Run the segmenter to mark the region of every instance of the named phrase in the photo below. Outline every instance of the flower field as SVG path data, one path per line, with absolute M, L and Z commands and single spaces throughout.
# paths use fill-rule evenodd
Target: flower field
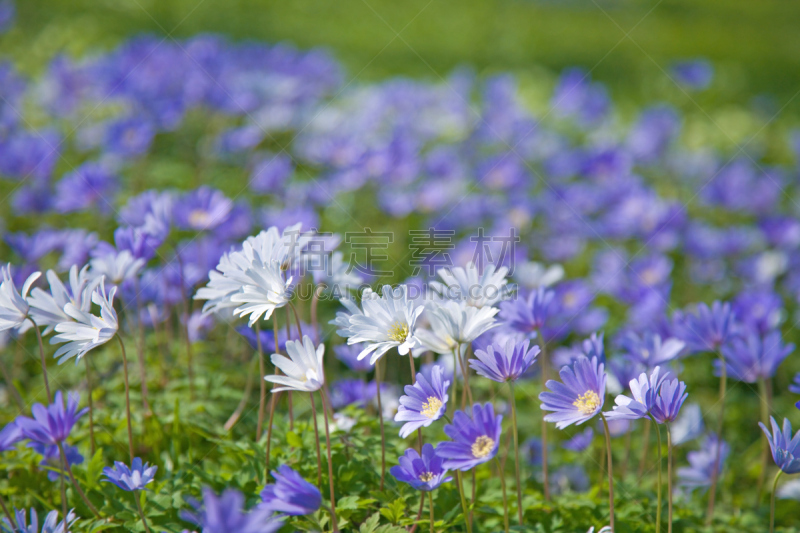
M 800 359 L 796 349 L 800 284 L 800 128 L 795 120 L 794 87 L 748 100 L 734 91 L 737 69 L 689 53 L 658 66 L 666 84 L 628 93 L 584 66 L 537 67 L 524 73 L 459 66 L 435 76 L 380 75 L 364 80 L 335 49 L 262 40 L 202 31 L 178 38 L 137 31 L 116 40 L 77 45 L 68 53 L 43 53 L 41 41 L 22 37 L 33 16 L 29 6 L 0 0 L 0 196 L 3 200 L 0 287 L 0 532 L 270 533 L 279 531 L 621 533 L 800 532 Z M 41 34 L 67 36 L 56 24 Z

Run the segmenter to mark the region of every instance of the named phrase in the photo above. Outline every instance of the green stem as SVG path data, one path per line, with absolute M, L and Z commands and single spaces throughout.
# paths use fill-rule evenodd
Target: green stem
M 381 440 L 381 466 L 380 489 L 382 492 L 384 489 L 384 485 L 386 465 L 385 456 L 385 436 L 380 385 L 380 358 L 375 363 L 375 378 L 378 409 L 378 416 L 380 428 Z
M 86 505 L 97 518 L 100 518 L 100 514 L 94 505 L 90 502 L 78 483 L 74 476 L 68 461 L 67 460 L 61 442 L 57 443 L 60 454 L 62 460 L 62 464 L 69 476 L 71 481 L 79 495 Z M 63 473 L 62 475 L 62 481 L 63 479 Z
M 775 500 L 778 481 L 784 471 L 779 470 L 774 479 L 772 492 L 771 496 L 770 511 L 770 533 L 774 532 L 775 506 Z
M 461 344 L 459 344 L 457 348 L 458 352 L 458 360 L 461 370 L 464 381 L 464 385 L 471 408 L 474 404 L 471 388 L 469 382 L 469 376 L 468 371 L 464 362 L 464 358 L 461 353 Z
M 0 494 L 0 506 L 2 509 L 14 531 L 18 530 L 16 522 L 9 511 L 4 500 Z M 63 476 L 62 478 L 62 484 L 63 482 Z
M 719 411 L 719 417 L 717 427 L 717 444 L 715 452 L 715 460 L 712 471 L 712 476 L 711 485 L 709 491 L 709 498 L 706 519 L 706 525 L 710 527 L 713 517 L 716 493 L 719 475 L 720 458 L 722 445 L 722 436 L 725 406 L 724 399 L 726 394 L 727 382 L 727 371 L 725 359 L 720 352 L 719 354 L 721 377 L 720 375 L 719 401 L 720 406 Z
M 265 364 L 260 332 L 260 326 L 257 321 L 255 325 L 256 340 L 258 355 L 260 380 L 260 394 L 258 416 L 257 422 L 256 443 L 262 435 L 264 414 L 265 414 L 266 396 Z M 278 346 L 277 324 L 277 320 L 273 317 L 275 345 L 275 352 L 280 353 Z
M 132 463 L 134 458 L 133 438 L 132 429 L 130 403 L 129 378 L 128 375 L 128 365 L 125 347 L 123 341 L 118 333 L 116 337 L 121 348 L 122 357 L 123 361 L 124 379 L 126 403 L 127 426 L 129 449 L 130 462 Z
M 543 483 L 543 490 L 545 501 L 550 501 L 549 475 L 548 464 L 548 448 L 547 423 L 544 418 L 547 413 L 543 411 L 542 420 L 542 461 Z M 541 364 L 541 379 L 542 391 L 546 391 L 547 373 L 547 360 L 548 358 L 546 342 L 541 331 L 537 329 L 536 333 L 539 340 L 541 351 L 539 357 Z
M 461 471 L 456 471 L 457 483 L 463 511 L 466 526 L 469 533 L 472 533 L 472 525 L 469 519 L 468 507 L 467 505 L 463 487 L 463 482 L 461 474 Z
M 64 519 L 65 533 L 68 533 L 68 523 L 67 516 L 68 516 L 66 495 L 65 480 L 64 473 L 66 470 L 66 462 L 65 457 L 62 452 L 60 455 L 61 459 L 61 467 L 62 471 L 59 476 L 60 478 L 60 483 L 62 506 L 62 511 Z
M 92 456 L 94 456 L 96 449 L 96 444 L 93 423 L 93 401 L 92 394 L 93 390 L 91 378 L 89 359 L 84 357 L 86 372 L 88 395 L 87 393 L 88 398 L 90 433 L 90 440 Z
M 329 426 L 327 401 L 325 393 L 321 390 L 320 394 L 322 399 L 323 405 L 326 439 L 329 476 L 329 481 L 331 508 L 331 518 L 333 533 L 339 533 L 336 514 L 336 507 L 334 487 L 334 474 L 332 462 L 332 457 Z
M 613 487 L 613 470 L 610 435 L 609 427 L 606 418 L 601 411 L 601 417 L 604 427 L 607 452 L 608 468 L 609 496 L 609 508 L 610 516 L 609 523 L 611 531 L 614 532 L 615 528 L 614 496 Z
M 139 495 L 139 491 L 134 491 L 134 497 L 136 501 L 138 511 L 141 518 L 144 526 L 147 533 L 151 533 L 151 531 L 146 520 L 141 504 Z
M 523 524 L 523 517 L 522 494 L 523 489 L 521 481 L 520 464 L 518 437 L 518 428 L 516 404 L 514 384 L 514 381 L 509 381 L 509 388 L 511 399 L 512 427 L 515 456 L 515 476 L 517 488 L 518 518 L 520 526 Z
M 430 531 L 431 533 L 435 533 L 434 526 L 434 506 L 433 502 L 432 493 L 430 490 L 428 493 L 429 506 L 430 522 Z
M 657 439 L 658 455 L 658 475 L 657 480 L 658 484 L 657 491 L 656 528 L 656 533 L 660 532 L 661 521 L 662 495 L 662 444 L 661 440 L 660 429 L 654 417 L 650 413 L 650 417 L 655 427 Z
M 317 419 L 315 403 L 313 392 L 309 392 L 311 403 L 312 418 L 315 434 L 316 448 L 318 467 L 317 471 L 318 475 L 318 488 L 322 489 L 321 466 L 321 453 Z
M 668 451 L 668 472 L 667 476 L 668 494 L 668 533 L 672 533 L 673 517 L 673 491 L 672 487 L 673 473 L 673 448 L 670 424 L 666 423 Z
M 500 463 L 499 459 L 495 456 L 495 461 L 497 465 L 498 470 L 498 474 L 500 478 L 501 482 L 503 498 L 504 518 L 504 527 L 505 533 L 509 533 L 510 526 L 509 525 L 509 511 L 507 497 L 507 493 L 505 479 L 505 474 Z
M 40 359 L 47 396 L 48 400 L 48 404 L 52 403 L 52 399 L 47 372 L 46 362 L 42 338 L 38 325 L 33 318 L 27 317 L 33 323 L 34 329 L 36 332 L 40 355 Z

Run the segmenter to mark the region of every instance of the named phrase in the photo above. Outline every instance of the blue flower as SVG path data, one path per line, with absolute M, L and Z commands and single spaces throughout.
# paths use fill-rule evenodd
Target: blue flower
M 788 419 L 784 419 L 782 431 L 773 417 L 770 417 L 772 428 L 772 435 L 763 423 L 759 423 L 767 438 L 771 449 L 773 458 L 776 464 L 784 473 L 791 474 L 800 473 L 800 430 L 793 437 L 791 424 Z
M 439 366 L 433 366 L 430 382 L 422 373 L 417 373 L 416 384 L 405 386 L 404 390 L 406 394 L 399 399 L 400 404 L 395 418 L 396 422 L 406 422 L 401 429 L 399 434 L 403 439 L 421 427 L 427 427 L 444 415 L 449 397 L 447 391 L 451 381 L 443 380 L 443 369 Z
M 711 83 L 713 79 L 714 71 L 713 65 L 706 59 L 700 59 L 688 60 L 679 62 L 672 66 L 671 72 L 676 79 L 682 84 L 692 89 L 702 90 L 708 87 Z
M 796 394 L 800 394 L 800 373 L 797 373 L 794 378 L 793 383 L 793 384 L 789 386 L 789 391 Z
M 404 455 L 399 458 L 399 465 L 391 467 L 390 472 L 399 481 L 407 483 L 417 490 L 424 491 L 433 491 L 442 484 L 452 480 L 452 476 L 446 476 L 448 469 L 443 467 L 443 459 L 439 456 L 430 443 L 426 443 L 423 447 L 421 457 L 414 448 L 407 449 Z
M 445 425 L 444 430 L 453 442 L 443 442 L 436 447 L 436 454 L 443 459 L 445 468 L 465 471 L 492 459 L 497 452 L 500 442 L 502 415 L 495 415 L 493 407 L 491 403 L 482 404 L 474 404 L 472 419 L 460 410 L 455 412 L 452 424 Z
M 276 472 L 271 472 L 277 483 L 266 485 L 261 493 L 263 507 L 275 512 L 287 515 L 296 516 L 309 514 L 318 510 L 322 503 L 322 497 L 318 488 L 305 480 L 289 466 L 281 465 Z
M 686 392 L 686 383 L 675 379 L 670 381 L 663 381 L 657 393 L 651 413 L 658 423 L 674 422 L 682 406 L 688 396 Z
M 243 511 L 244 495 L 235 489 L 227 489 L 219 497 L 209 488 L 204 488 L 203 493 L 203 503 L 191 499 L 187 502 L 195 509 L 194 513 L 186 510 L 180 512 L 181 518 L 200 527 L 204 533 L 276 533 L 283 525 L 283 520 L 279 517 L 274 516 L 272 510 L 258 505 L 249 512 Z
M 15 509 L 15 520 L 17 525 L 16 529 L 12 528 L 7 519 L 4 516 L 0 522 L 0 528 L 3 533 L 62 533 L 66 530 L 65 525 L 63 520 L 59 522 L 58 517 L 59 513 L 55 510 L 48 513 L 40 529 L 36 509 L 30 508 L 30 524 L 28 523 L 25 509 Z M 71 525 L 75 522 L 77 518 L 73 511 L 69 511 L 67 517 L 67 525 Z
M 717 445 L 720 447 L 719 454 L 718 471 L 720 473 L 730 451 L 728 444 L 724 441 L 720 442 L 715 435 L 711 434 L 706 438 L 700 450 L 689 452 L 686 456 L 690 466 L 677 469 L 678 485 L 692 490 L 696 488 L 706 488 L 711 485 L 714 469 L 714 462 L 717 452 Z
M 16 423 L 20 429 L 24 438 L 46 445 L 54 445 L 65 441 L 76 423 L 89 409 L 78 410 L 79 394 L 75 392 L 69 392 L 65 410 L 62 391 L 56 391 L 54 403 L 46 408 L 41 404 L 35 404 L 32 409 L 33 419 L 22 416 L 18 417 Z
M 8 451 L 14 448 L 16 444 L 24 438 L 20 429 L 15 422 L 11 422 L 0 431 L 0 452 Z
M 85 210 L 94 207 L 103 212 L 110 212 L 114 196 L 118 188 L 118 178 L 104 166 L 98 163 L 87 162 L 61 179 L 56 185 L 55 208 L 59 213 L 67 213 Z
M 576 452 L 581 452 L 587 449 L 591 445 L 594 435 L 594 431 L 591 427 L 587 427 L 583 432 L 575 434 L 572 438 L 562 444 L 562 448 Z
M 111 482 L 121 489 L 127 491 L 132 491 L 143 490 L 147 485 L 153 481 L 158 466 L 151 466 L 147 463 L 143 463 L 141 458 L 137 457 L 133 459 L 131 468 L 122 462 L 116 461 L 114 468 L 106 467 L 103 469 L 103 473 L 107 478 L 102 481 Z
M 470 359 L 469 364 L 478 374 L 497 382 L 515 381 L 528 370 L 535 360 L 540 351 L 538 346 L 529 349 L 529 340 L 517 344 L 513 339 L 509 339 L 504 347 L 498 343 L 487 346 L 485 351 L 480 349 L 475 351 L 476 359 Z
M 33 442 L 28 445 L 38 453 L 43 456 L 43 460 L 39 464 L 40 466 L 54 468 L 59 471 L 55 471 L 51 469 L 47 470 L 47 476 L 50 481 L 57 481 L 61 475 L 62 467 L 60 452 L 57 445 L 45 445 L 37 442 Z M 84 457 L 79 453 L 78 449 L 67 444 L 62 445 L 67 462 L 70 466 L 83 463 Z
M 761 379 L 769 379 L 775 376 L 778 367 L 794 349 L 794 343 L 783 344 L 781 332 L 776 329 L 762 336 L 755 332 L 751 332 L 744 337 L 736 337 L 721 347 L 721 352 L 725 359 L 727 372 L 732 378 L 749 383 L 754 383 Z M 720 362 L 716 360 L 715 364 L 717 376 L 719 374 Z
M 606 413 L 607 418 L 611 420 L 620 419 L 634 420 L 648 417 L 654 409 L 659 390 L 662 384 L 669 374 L 659 376 L 660 372 L 660 367 L 655 367 L 648 379 L 647 373 L 640 374 L 639 378 L 635 380 L 631 380 L 629 384 L 633 398 L 623 395 L 618 395 L 615 400 L 616 404 L 611 412 Z
M 543 327 L 548 318 L 550 305 L 556 295 L 554 291 L 540 287 L 539 289 L 531 291 L 526 298 L 518 298 L 500 303 L 500 310 L 499 317 L 508 329 L 521 333 L 531 338 L 535 337 L 536 331 Z
M 604 370 L 604 365 L 595 358 L 590 359 L 586 358 L 581 358 L 575 361 L 572 366 L 565 366 L 559 372 L 562 382 L 550 380 L 545 384 L 549 391 L 542 392 L 539 396 L 542 410 L 554 412 L 545 416 L 545 421 L 554 422 L 560 430 L 574 423 L 580 424 L 594 417 L 601 411 L 604 404 L 606 383 L 607 377 Z
M 734 316 L 729 303 L 714 301 L 710 309 L 705 303 L 698 304 L 696 308 L 696 314 L 686 314 L 676 313 L 674 326 L 677 336 L 684 341 L 690 349 L 696 352 L 715 351 L 723 344 L 734 331 Z

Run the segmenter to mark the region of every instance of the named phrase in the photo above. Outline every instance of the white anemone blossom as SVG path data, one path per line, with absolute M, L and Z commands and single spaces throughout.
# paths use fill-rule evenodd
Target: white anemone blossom
M 336 319 L 330 322 L 339 327 L 337 332 L 348 339 L 348 344 L 367 343 L 366 347 L 358 356 L 359 361 L 371 354 L 370 364 L 374 364 L 384 354 L 395 346 L 401 355 L 405 355 L 419 344 L 415 334 L 415 322 L 424 309 L 424 306 L 415 306 L 414 302 L 408 299 L 408 286 L 401 285 L 394 289 L 388 285 L 384 285 L 380 296 L 370 289 L 366 289 L 362 296 L 362 310 L 353 302 L 347 299 L 339 300 L 349 312 L 338 312 Z
M 110 251 L 93 257 L 90 261 L 90 269 L 89 274 L 92 279 L 98 279 L 102 277 L 111 284 L 118 285 L 125 281 L 134 277 L 145 265 L 146 261 L 142 258 L 137 258 L 128 250 Z
M 107 296 L 105 288 L 105 280 L 101 279 L 98 287 L 92 292 L 91 301 L 100 308 L 100 316 L 93 315 L 87 310 L 83 310 L 71 302 L 65 305 L 64 310 L 70 321 L 61 322 L 55 326 L 55 330 L 58 334 L 51 338 L 50 344 L 68 343 L 56 350 L 54 357 L 59 359 L 58 363 L 62 364 L 73 357 L 76 357 L 76 365 L 87 352 L 111 340 L 118 331 L 118 318 L 113 306 L 113 301 L 116 291 L 116 287 L 112 287 Z
M 24 331 L 33 326 L 31 322 L 25 322 L 28 321 L 30 309 L 28 301 L 28 294 L 33 283 L 40 277 L 41 273 L 37 272 L 30 275 L 23 285 L 21 294 L 17 289 L 11 274 L 11 265 L 9 264 L 0 270 L 3 280 L 0 284 L 0 331 L 15 330 Z
M 468 306 L 464 302 L 448 301 L 440 303 L 431 303 L 426 306 L 426 316 L 431 328 L 418 330 L 416 335 L 423 348 L 441 354 L 452 353 L 459 344 L 468 344 L 490 329 L 498 325 L 494 318 L 499 310 L 494 307 L 476 307 Z
M 510 295 L 511 289 L 507 283 L 506 275 L 508 271 L 508 267 L 501 267 L 497 269 L 491 264 L 487 264 L 481 273 L 473 262 L 468 262 L 465 268 L 460 267 L 440 269 L 437 273 L 443 282 L 435 281 L 430 283 L 433 295 L 446 300 L 453 300 L 465 302 L 468 306 L 479 307 L 490 307 L 505 299 Z
M 69 302 L 82 311 L 89 312 L 91 305 L 91 294 L 101 279 L 92 281 L 88 272 L 89 266 L 84 266 L 79 272 L 77 265 L 72 265 L 69 274 L 69 289 L 65 286 L 55 271 L 49 269 L 46 274 L 50 288 L 50 292 L 38 288 L 34 288 L 29 299 L 31 310 L 31 315 L 39 326 L 46 326 L 45 335 L 51 332 L 57 324 L 73 320 L 63 309 Z
M 286 375 L 270 375 L 263 378 L 277 385 L 271 392 L 277 392 L 286 390 L 306 392 L 313 392 L 319 390 L 324 385 L 324 377 L 323 360 L 325 345 L 321 344 L 315 348 L 314 343 L 308 335 L 304 335 L 302 341 L 286 341 L 286 351 L 289 357 L 274 353 L 271 357 L 272 363 Z
M 562 280 L 565 272 L 563 267 L 559 264 L 555 264 L 548 267 L 539 262 L 530 262 L 524 262 L 515 266 L 514 277 L 520 284 L 529 289 L 536 289 L 540 287 L 548 287 Z
M 268 319 L 276 308 L 284 307 L 291 297 L 290 288 L 293 277 L 289 274 L 298 258 L 313 236 L 313 232 L 300 233 L 300 223 L 285 229 L 282 235 L 275 226 L 246 239 L 241 250 L 229 252 L 223 255 L 216 269 L 209 272 L 209 284 L 197 291 L 196 300 L 206 300 L 203 313 L 217 313 L 232 308 L 235 315 L 250 316 L 249 325 L 251 326 L 262 317 Z

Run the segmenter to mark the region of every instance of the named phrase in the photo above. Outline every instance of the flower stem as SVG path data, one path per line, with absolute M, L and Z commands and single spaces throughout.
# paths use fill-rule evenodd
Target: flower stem
M 727 378 L 727 373 L 726 362 L 721 353 L 719 354 L 721 377 L 720 375 L 719 401 L 720 406 L 717 430 L 717 444 L 715 452 L 715 460 L 712 471 L 712 475 L 706 519 L 706 526 L 710 526 L 713 518 L 716 493 L 719 475 L 719 466 L 722 443 L 722 436 L 725 407 L 724 399 L 726 394 Z
M 137 355 L 141 380 L 140 384 L 144 411 L 149 414 L 150 410 L 148 399 L 148 389 L 146 373 L 145 344 L 146 346 L 144 326 L 141 319 L 141 303 L 139 283 L 139 278 L 135 276 L 134 280 L 136 296 L 136 332 L 137 336 L 136 343 Z
M 138 511 L 141 518 L 144 526 L 147 533 L 151 533 L 151 531 L 146 520 L 141 504 L 139 495 L 139 491 L 134 491 L 134 498 L 136 501 Z
M 408 354 L 409 357 L 411 376 L 412 385 L 416 384 L 416 372 L 414 359 L 413 355 L 410 350 Z M 423 442 L 422 429 L 421 427 L 417 429 L 418 439 L 419 452 L 422 453 Z
M 126 402 L 127 427 L 129 446 L 129 453 L 131 464 L 133 461 L 134 456 L 133 445 L 133 440 L 131 418 L 128 367 L 126 352 L 123 341 L 118 333 L 116 336 L 121 348 L 123 362 L 124 378 Z
M 334 477 L 332 461 L 331 447 L 328 415 L 327 402 L 324 391 L 321 390 L 321 396 L 323 404 L 325 427 L 328 465 L 331 508 L 331 518 L 333 531 L 334 533 L 339 532 L 336 515 L 336 509 L 334 487 Z
M 523 524 L 522 488 L 520 468 L 520 462 L 518 438 L 518 428 L 516 404 L 514 384 L 514 381 L 508 381 L 511 399 L 512 428 L 513 434 L 515 457 L 515 473 L 517 489 L 518 516 L 519 524 Z
M 18 530 L 17 529 L 17 525 L 14 519 L 8 509 L 4 500 L 0 494 L 0 506 L 2 509 L 14 531 Z M 63 476 L 62 478 L 62 487 L 63 485 Z M 433 531 L 433 529 L 430 530 Z
M 18 408 L 21 414 L 26 409 L 24 401 L 23 401 L 19 391 L 14 384 L 12 379 L 5 365 L 1 359 L 0 362 L 0 373 L 2 373 L 5 383 L 6 381 L 7 389 L 11 391 Z
M 452 385 L 453 389 L 453 401 L 449 403 L 451 403 L 453 407 L 453 415 L 457 409 L 456 404 L 458 396 L 458 388 L 457 386 L 458 382 L 457 375 L 458 371 L 457 354 L 460 348 L 456 347 L 453 351 L 453 381 Z
M 464 492 L 461 471 L 456 471 L 456 475 L 458 488 L 460 496 L 464 517 L 468 532 L 472 533 L 472 526 L 471 522 L 469 518 L 468 508 Z
M 770 533 L 774 532 L 775 506 L 775 501 L 777 486 L 779 480 L 783 472 L 782 470 L 779 470 L 774 479 L 772 492 L 771 496 L 770 511 Z
M 380 488 L 381 492 L 384 488 L 384 483 L 386 466 L 385 459 L 385 437 L 383 417 L 381 397 L 380 376 L 380 358 L 375 363 L 375 378 L 377 398 L 378 408 L 378 417 L 380 426 L 381 442 L 381 467 Z
M 651 428 L 652 424 L 650 419 L 648 418 L 644 420 L 643 435 L 642 452 L 640 458 L 637 475 L 637 480 L 641 480 L 644 474 L 645 469 L 649 453 L 650 437 Z
M 430 520 L 430 533 L 435 533 L 434 526 L 435 521 L 434 520 L 434 506 L 433 502 L 432 493 L 431 491 L 428 491 L 429 508 Z
M 314 289 L 310 308 L 311 324 L 313 331 L 315 344 L 319 344 L 318 312 L 318 306 L 319 300 L 325 288 L 325 284 L 323 283 Z
M 761 466 L 757 487 L 756 496 L 757 494 L 756 506 L 761 500 L 768 467 L 770 454 L 769 445 L 766 435 L 762 435 Z M 762 422 L 768 426 L 770 422 L 769 419 L 769 414 L 771 410 L 769 396 L 767 379 L 759 378 L 758 381 L 761 417 Z
M 48 400 L 48 404 L 52 403 L 52 399 L 47 372 L 46 362 L 42 338 L 38 325 L 33 318 L 27 317 L 33 323 L 34 329 L 36 332 L 40 355 L 40 359 L 47 396 Z
M 298 313 L 296 308 L 293 303 L 289 300 L 289 306 L 291 309 L 297 326 L 298 332 L 298 339 L 302 341 L 303 335 L 302 328 Z
M 190 314 L 190 308 L 186 288 L 184 276 L 184 265 L 180 254 L 176 249 L 176 257 L 179 264 L 180 274 L 180 282 L 182 309 L 185 316 L 182 331 L 186 345 L 188 374 L 189 384 L 190 400 L 194 400 L 194 378 L 193 355 L 192 343 L 189 334 L 188 326 Z
M 97 518 L 100 518 L 100 514 L 94 505 L 90 502 L 78 483 L 74 476 L 69 463 L 65 455 L 63 448 L 62 443 L 58 441 L 57 445 L 61 456 L 62 464 L 69 476 L 71 481 L 79 495 L 86 505 Z
M 96 444 L 93 423 L 93 400 L 92 396 L 93 388 L 92 386 L 90 366 L 88 358 L 84 357 L 86 372 L 88 395 L 88 405 L 89 409 L 88 413 L 89 415 L 91 452 L 93 457 L 96 450 Z
M 606 418 L 602 412 L 601 417 L 604 427 L 607 452 L 608 468 L 609 496 L 609 506 L 610 516 L 609 523 L 611 531 L 614 532 L 615 528 L 614 496 L 613 487 L 613 469 L 611 449 L 611 444 L 609 427 Z
M 668 472 L 667 476 L 668 494 L 668 533 L 672 533 L 673 513 L 673 496 L 672 492 L 673 464 L 673 447 L 671 433 L 671 429 L 669 423 L 666 423 L 668 451 Z
M 542 434 L 542 461 L 543 483 L 543 490 L 545 501 L 550 501 L 549 475 L 548 464 L 548 448 L 547 423 L 544 418 L 545 414 L 543 414 L 541 430 Z M 541 379 L 542 391 L 546 390 L 547 374 L 548 367 L 547 362 L 548 357 L 547 350 L 547 344 L 541 330 L 537 329 L 536 333 L 539 338 L 541 351 L 539 355 L 541 363 Z
M 469 375 L 468 371 L 464 362 L 464 358 L 461 353 L 461 344 L 459 344 L 457 348 L 458 352 L 458 360 L 464 380 L 464 384 L 465 390 L 471 407 L 474 405 L 473 398 L 469 381 Z M 462 408 L 464 407 L 463 402 L 463 396 L 462 399 Z
M 261 377 L 260 394 L 258 417 L 256 436 L 256 443 L 261 438 L 263 427 L 263 420 L 265 412 L 266 396 L 265 364 L 260 332 L 260 326 L 257 321 L 255 325 L 257 351 L 258 349 L 259 373 Z M 277 320 L 273 316 L 273 323 L 275 327 L 275 337 L 276 353 L 279 353 L 277 337 Z
M 315 435 L 318 469 L 317 467 L 318 479 L 318 488 L 322 489 L 321 466 L 321 453 L 317 419 L 315 403 L 313 392 L 309 392 L 311 404 L 312 417 Z
M 64 472 L 66 471 L 66 460 L 64 455 L 60 452 L 61 460 L 61 469 L 62 471 L 59 476 L 60 480 L 62 511 L 64 518 L 65 529 L 65 533 L 68 533 L 67 507 L 66 492 L 64 476 Z
M 663 483 L 662 478 L 662 446 L 660 430 L 655 419 L 652 415 L 649 415 L 655 426 L 657 439 L 658 455 L 658 472 L 657 483 L 658 483 L 657 492 L 656 527 L 656 533 L 660 532 L 661 523 L 662 495 L 662 487 Z
M 497 464 L 498 472 L 501 482 L 503 498 L 504 518 L 504 529 L 505 533 L 509 533 L 509 510 L 508 506 L 506 485 L 505 478 L 505 474 L 499 460 L 495 456 L 495 460 Z

